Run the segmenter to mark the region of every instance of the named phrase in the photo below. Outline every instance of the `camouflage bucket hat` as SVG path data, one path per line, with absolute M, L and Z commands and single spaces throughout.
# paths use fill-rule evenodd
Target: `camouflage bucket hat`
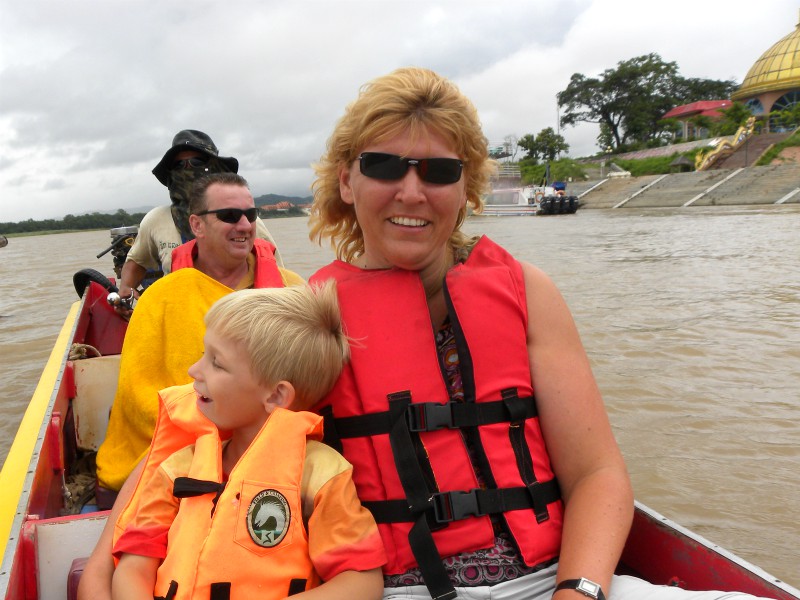
M 238 173 L 238 159 L 231 157 L 221 157 L 216 146 L 211 138 L 206 134 L 197 130 L 182 130 L 175 135 L 172 142 L 172 146 L 165 154 L 161 160 L 152 171 L 158 180 L 164 185 L 168 187 L 170 183 L 170 171 L 176 155 L 183 151 L 192 150 L 199 152 L 205 156 L 217 158 L 221 164 L 231 172 Z

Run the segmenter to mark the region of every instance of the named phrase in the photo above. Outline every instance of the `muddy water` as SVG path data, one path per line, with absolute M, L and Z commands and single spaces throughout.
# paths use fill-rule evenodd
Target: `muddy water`
M 471 218 L 466 229 L 487 234 L 521 258 L 537 264 L 553 277 L 573 310 L 633 479 L 637 499 L 794 585 L 800 587 L 800 562 L 797 551 L 800 529 L 800 348 L 800 206 L 762 209 L 587 210 L 570 217 Z M 106 231 L 11 239 L 0 254 L 0 459 L 4 457 L 70 303 L 77 298 L 71 283 L 72 273 L 87 266 L 110 274 L 110 257 L 94 258 L 111 241 Z M 304 218 L 268 221 L 289 267 L 306 277 L 333 256 L 308 241 Z

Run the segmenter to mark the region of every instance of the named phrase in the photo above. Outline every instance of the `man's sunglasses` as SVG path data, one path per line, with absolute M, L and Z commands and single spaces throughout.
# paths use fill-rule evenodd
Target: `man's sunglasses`
M 364 152 L 357 158 L 360 162 L 360 172 L 367 177 L 384 180 L 396 180 L 401 179 L 412 165 L 416 167 L 419 177 L 426 182 L 436 184 L 452 184 L 460 180 L 462 172 L 463 164 L 461 160 L 453 158 L 427 158 L 421 159 L 407 158 L 391 154 L 375 152 Z
M 257 217 L 257 208 L 253 207 L 253 208 L 244 209 L 232 208 L 225 208 L 213 210 L 206 210 L 195 213 L 199 216 L 211 214 L 215 214 L 218 219 L 226 223 L 233 224 L 238 223 L 243 215 L 247 218 L 248 222 L 253 223 Z
M 177 160 L 172 164 L 171 170 L 176 170 L 190 168 L 201 168 L 206 166 L 208 162 L 207 160 L 202 158 L 196 157 L 192 157 L 190 158 Z

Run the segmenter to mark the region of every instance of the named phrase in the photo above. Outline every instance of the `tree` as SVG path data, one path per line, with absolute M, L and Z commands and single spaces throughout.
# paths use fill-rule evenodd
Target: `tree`
M 785 130 L 791 130 L 796 128 L 800 123 L 800 103 L 795 103 L 790 106 L 782 110 L 772 111 L 770 114 L 771 127 L 776 125 Z
M 526 151 L 526 155 L 525 158 L 533 159 L 533 161 L 538 161 L 539 157 L 539 149 L 535 137 L 531 134 L 526 134 L 517 141 L 518 146 Z
M 679 78 L 676 82 L 675 95 L 675 99 L 678 105 L 705 100 L 717 100 L 729 98 L 738 88 L 738 83 L 733 80 L 714 80 L 694 78 Z
M 565 141 L 564 137 L 554 131 L 551 127 L 547 127 L 540 132 L 536 138 L 536 144 L 539 148 L 539 152 L 543 159 L 551 161 L 555 159 L 562 152 L 566 153 L 569 149 L 569 145 Z
M 720 110 L 722 118 L 714 122 L 712 130 L 714 134 L 720 136 L 733 135 L 737 132 L 738 128 L 745 124 L 752 114 L 748 107 L 743 104 L 735 101 L 729 108 Z
M 538 135 L 527 134 L 517 141 L 517 145 L 527 151 L 525 158 L 530 159 L 535 163 L 540 159 L 552 161 L 561 153 L 565 153 L 569 150 L 569 146 L 562 135 L 556 133 L 550 126 L 540 131 Z
M 518 145 L 517 136 L 513 134 L 509 134 L 504 137 L 503 147 L 506 154 L 510 158 L 511 162 L 515 160 L 518 149 Z
M 676 62 L 664 62 L 658 54 L 653 53 L 619 62 L 616 68 L 606 70 L 597 77 L 591 78 L 579 73 L 573 74 L 566 89 L 557 94 L 558 105 L 562 110 L 560 122 L 562 126 L 574 125 L 579 122 L 598 123 L 601 127 L 601 135 L 598 142 L 603 149 L 609 146 L 617 150 L 630 146 L 645 146 L 660 142 L 661 136 L 670 125 L 662 121 L 663 115 L 674 106 L 723 94 L 727 98 L 735 86 L 735 82 L 684 78 L 679 75 Z

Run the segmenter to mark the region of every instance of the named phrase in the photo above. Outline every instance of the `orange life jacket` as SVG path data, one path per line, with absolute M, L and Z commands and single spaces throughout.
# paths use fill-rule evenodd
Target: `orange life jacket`
M 167 555 L 158 571 L 154 596 L 179 600 L 195 598 L 218 600 L 233 598 L 248 600 L 252 598 L 279 599 L 319 585 L 319 579 L 309 557 L 308 539 L 302 516 L 301 485 L 307 440 L 322 438 L 322 418 L 310 413 L 276 409 L 223 484 L 222 443 L 218 429 L 196 408 L 196 395 L 191 384 L 166 389 L 160 393 L 160 410 L 153 441 L 139 485 L 172 453 L 194 443 L 194 456 L 188 476 L 176 478 L 174 492 L 181 500 L 179 511 L 170 528 Z M 137 498 L 135 493 L 117 522 L 114 543 L 134 514 Z
M 260 238 L 255 238 L 253 249 L 256 259 L 254 279 L 254 288 L 284 287 L 283 280 L 274 256 L 276 248 L 272 243 Z M 175 271 L 181 268 L 194 267 L 194 259 L 196 252 L 196 240 L 193 239 L 175 248 L 172 252 L 172 265 L 171 270 Z
M 425 293 L 418 273 L 399 269 L 363 270 L 337 260 L 315 274 L 311 281 L 336 280 L 343 321 L 348 335 L 359 342 L 351 347 L 352 356 L 332 392 L 315 409 L 326 415 L 325 440 L 341 451 L 354 468 L 354 479 L 362 504 L 374 512 L 389 559 L 384 572 L 395 575 L 418 565 L 433 596 L 455 597 L 439 558 L 494 546 L 494 530 L 489 515 L 495 514 L 506 526 L 527 565 L 538 565 L 559 556 L 564 507 L 538 423 L 527 348 L 527 306 L 521 265 L 503 249 L 484 237 L 477 244 L 466 261 L 447 272 L 444 288 L 449 317 L 455 334 L 465 399 L 451 402 L 438 356 Z M 480 489 L 475 469 L 480 472 L 486 489 Z

